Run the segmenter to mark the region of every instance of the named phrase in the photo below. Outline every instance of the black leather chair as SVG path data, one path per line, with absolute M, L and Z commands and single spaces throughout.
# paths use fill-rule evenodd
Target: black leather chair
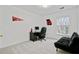
M 39 37 L 40 40 L 44 39 L 46 35 L 46 29 L 47 31 L 46 27 L 42 27 L 41 32 L 40 32 L 38 37 Z
M 78 54 L 79 52 L 79 35 L 75 32 L 74 32 L 71 37 L 72 38 L 64 37 L 61 38 L 56 42 L 54 44 L 58 51 L 58 48 L 69 52 L 71 53 Z

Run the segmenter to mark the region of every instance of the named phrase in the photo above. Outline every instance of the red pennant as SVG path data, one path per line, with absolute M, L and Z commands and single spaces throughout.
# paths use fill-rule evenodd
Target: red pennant
M 12 21 L 22 21 L 24 20 L 20 18 L 15 16 L 12 16 Z

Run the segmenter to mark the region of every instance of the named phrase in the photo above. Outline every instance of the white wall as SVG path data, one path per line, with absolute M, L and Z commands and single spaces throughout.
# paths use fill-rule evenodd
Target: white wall
M 69 16 L 70 18 L 70 23 L 69 32 L 70 36 L 69 34 L 70 37 L 73 32 L 78 32 L 78 23 L 77 25 L 78 21 L 78 16 L 77 15 L 78 11 L 77 13 L 77 7 L 73 7 L 75 8 L 72 8 L 64 10 L 59 11 L 48 15 L 44 17 L 43 16 L 43 21 L 41 22 L 43 26 L 44 25 L 47 26 L 47 30 L 48 28 L 47 33 L 47 37 L 50 38 L 54 38 L 58 39 L 60 36 L 61 38 L 61 36 L 57 34 L 57 31 L 56 22 L 60 17 L 65 16 Z M 48 26 L 44 23 L 47 18 L 51 19 L 53 21 L 53 25 L 52 26 Z
M 57 21 L 59 17 L 64 16 L 69 16 L 70 18 L 71 26 L 70 24 L 69 34 L 71 35 L 74 31 L 77 32 L 78 32 L 78 23 L 77 25 L 78 21 L 78 17 L 79 19 L 78 15 L 79 13 L 77 12 L 79 12 L 77 8 L 76 7 L 74 8 L 63 10 L 50 14 L 49 15 L 41 16 L 28 12 L 24 10 L 19 9 L 14 7 L 8 6 L 0 6 L 0 34 L 4 34 L 3 35 L 2 39 L 0 36 L 0 48 L 6 47 L 11 45 L 21 43 L 19 42 L 28 41 L 29 40 L 29 36 L 30 28 L 34 28 L 34 26 L 40 26 L 40 28 L 44 26 L 48 27 L 47 28 L 47 33 L 46 37 L 50 38 L 54 38 L 58 39 L 59 35 L 57 35 L 57 31 L 56 22 Z M 24 20 L 25 21 L 16 22 L 12 22 L 11 16 L 12 17 L 13 16 L 18 16 L 23 18 Z M 53 25 L 51 26 L 47 26 L 46 23 L 46 19 L 49 18 L 53 21 Z
M 78 29 L 78 35 L 79 33 L 79 7 L 78 5 L 77 9 L 76 13 L 77 11 L 77 16 L 78 22 L 77 20 L 78 27 L 77 25 Z
M 0 6 L 0 33 L 4 35 L 3 36 L 2 39 L 0 36 L 0 48 L 6 47 L 11 45 L 25 41 L 28 41 L 29 40 L 29 36 L 30 28 L 32 28 L 37 25 L 39 25 L 39 21 L 37 20 L 40 20 L 41 17 L 37 15 L 23 10 L 9 6 Z M 13 16 L 18 16 L 24 19 L 23 21 L 15 22 L 13 22 L 11 17 Z

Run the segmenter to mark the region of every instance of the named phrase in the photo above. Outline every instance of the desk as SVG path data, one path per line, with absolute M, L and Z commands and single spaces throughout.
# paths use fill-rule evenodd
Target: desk
M 36 41 L 40 39 L 38 39 L 39 33 L 40 32 L 30 32 L 30 40 L 32 41 Z
M 36 41 L 37 39 L 37 38 L 32 31 L 31 33 L 30 31 L 30 40 L 32 41 Z
M 40 32 L 34 32 L 34 35 L 39 36 Z

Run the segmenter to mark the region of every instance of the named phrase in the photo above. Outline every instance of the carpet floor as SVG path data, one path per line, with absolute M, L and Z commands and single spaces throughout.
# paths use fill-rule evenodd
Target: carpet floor
M 26 42 L 28 41 L 20 43 L 15 45 L 4 48 L 1 48 L 0 50 L 0 54 L 69 54 L 69 53 L 62 50 L 60 50 L 56 51 L 56 49 L 54 45 L 54 41 L 55 42 L 58 40 L 48 39 L 46 41 L 42 40 L 44 41 L 38 41 L 34 42 L 30 41 Z

